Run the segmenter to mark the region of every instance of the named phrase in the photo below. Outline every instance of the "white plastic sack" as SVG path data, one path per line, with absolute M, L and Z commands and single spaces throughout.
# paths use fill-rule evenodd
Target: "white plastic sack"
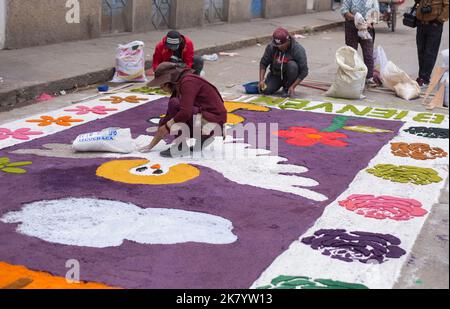
M 146 82 L 147 80 L 145 73 L 145 63 L 144 42 L 139 41 L 135 41 L 129 43 L 125 45 L 119 45 L 116 56 L 116 67 L 115 74 L 113 78 L 112 82 L 116 83 L 133 82 Z
M 446 70 L 441 80 L 441 83 L 443 83 L 445 87 L 444 104 L 444 106 L 448 107 L 449 105 L 449 71 L 448 73 L 449 67 L 449 49 L 447 49 L 441 52 L 441 53 L 443 61 L 442 67 Z
M 98 132 L 90 133 L 81 135 L 77 137 L 72 146 L 74 151 L 79 152 L 101 152 L 124 153 L 126 154 L 134 151 L 136 147 L 132 138 L 130 129 L 122 129 L 110 128 Z
M 338 65 L 338 70 L 335 82 L 327 92 L 326 95 L 332 97 L 350 99 L 361 99 L 365 86 L 365 82 L 368 70 L 362 59 L 359 56 L 356 50 L 348 46 L 346 46 L 339 49 L 336 54 L 336 61 Z
M 389 61 L 385 52 L 382 46 L 378 46 L 376 50 L 374 52 L 374 69 L 379 72 L 381 73 L 386 67 Z
M 420 87 L 417 82 L 412 79 L 408 74 L 396 66 L 393 62 L 389 61 L 384 70 L 381 71 L 381 80 L 384 86 L 389 89 L 395 91 L 396 95 L 406 100 L 409 100 L 417 98 L 420 96 L 421 91 Z

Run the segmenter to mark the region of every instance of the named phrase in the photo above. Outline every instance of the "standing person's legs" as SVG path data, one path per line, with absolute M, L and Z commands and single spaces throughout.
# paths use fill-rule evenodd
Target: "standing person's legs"
M 265 81 L 266 86 L 267 86 L 265 90 L 264 89 L 263 94 L 267 95 L 271 95 L 276 93 L 282 86 L 282 83 L 281 76 L 276 76 L 271 73 L 269 73 Z
M 204 61 L 201 56 L 195 55 L 194 58 L 192 69 L 194 70 L 194 74 L 199 75 L 200 75 L 202 70 L 203 70 L 204 66 Z
M 417 26 L 416 40 L 418 56 L 419 68 L 419 78 L 425 81 L 426 83 L 425 66 L 425 51 L 427 43 L 426 26 L 428 25 L 425 25 L 419 22 Z
M 430 81 L 433 70 L 438 56 L 443 30 L 443 24 L 429 24 L 427 28 L 427 43 L 425 47 L 423 58 L 423 67 L 422 74 L 421 78 L 428 84 Z
M 367 79 L 369 79 L 373 78 L 374 66 L 373 51 L 374 53 L 374 44 L 373 40 L 360 40 L 361 47 L 362 47 L 364 62 L 368 69 Z
M 298 65 L 295 61 L 291 61 L 287 63 L 285 68 L 284 71 L 282 84 L 286 91 L 287 90 L 294 84 L 295 80 L 296 81 L 299 74 L 299 69 Z
M 358 31 L 356 27 L 353 22 L 347 21 L 345 23 L 345 44 L 355 49 L 356 50 L 358 50 L 358 46 L 359 40 Z

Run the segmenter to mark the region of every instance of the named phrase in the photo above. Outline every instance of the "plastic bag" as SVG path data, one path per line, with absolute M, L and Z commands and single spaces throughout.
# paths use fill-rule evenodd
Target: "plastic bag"
M 379 72 L 380 72 L 385 69 L 389 61 L 384 50 L 382 46 L 378 46 L 376 50 L 374 52 L 374 68 Z
M 449 49 L 447 49 L 441 52 L 441 53 L 443 61 L 442 67 L 446 70 L 441 80 L 441 83 L 443 83 L 445 87 L 444 104 L 445 108 L 449 106 L 449 71 L 448 73 L 449 67 Z
M 350 99 L 361 99 L 365 86 L 365 82 L 368 70 L 362 59 L 359 56 L 356 50 L 348 46 L 346 46 L 339 49 L 336 54 L 336 61 L 339 66 L 335 82 L 327 92 L 326 95 L 332 97 Z
M 129 43 L 125 45 L 119 45 L 116 56 L 116 70 L 112 82 L 116 83 L 133 82 L 145 82 L 147 81 L 145 73 L 145 57 L 144 48 L 145 44 L 140 41 L 135 41 Z
M 374 56 L 373 54 L 374 62 L 374 79 L 378 84 L 382 84 L 381 77 L 381 71 L 385 69 L 389 61 L 384 50 L 382 46 L 378 46 L 374 51 Z
M 381 79 L 383 86 L 391 90 L 395 91 L 396 95 L 406 100 L 409 100 L 417 98 L 420 96 L 421 91 L 420 87 L 417 82 L 411 79 L 409 75 L 396 66 L 393 62 L 389 61 L 385 68 L 381 73 Z
M 372 40 L 372 37 L 368 31 L 368 23 L 365 19 L 360 13 L 356 13 L 354 17 L 354 21 L 355 25 L 358 30 L 358 36 L 363 40 Z
M 136 147 L 132 138 L 130 129 L 122 129 L 110 128 L 98 132 L 90 133 L 81 135 L 77 137 L 72 146 L 74 151 L 79 152 L 102 152 L 123 153 L 127 154 L 135 151 Z

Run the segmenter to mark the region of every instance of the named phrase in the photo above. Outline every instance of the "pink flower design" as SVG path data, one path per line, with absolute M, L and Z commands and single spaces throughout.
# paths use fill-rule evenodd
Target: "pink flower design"
M 76 115 L 85 115 L 91 113 L 93 113 L 99 115 L 106 115 L 109 113 L 107 112 L 117 111 L 117 109 L 113 108 L 107 108 L 104 106 L 96 106 L 92 108 L 85 106 L 78 106 L 74 109 L 68 109 L 64 111 L 71 112 L 76 112 Z
M 0 128 L 0 140 L 5 140 L 11 137 L 11 138 L 21 140 L 30 140 L 30 136 L 35 135 L 40 135 L 44 132 L 32 131 L 28 128 L 24 128 L 18 129 L 14 131 L 11 130 L 6 128 Z
M 352 211 L 358 214 L 366 217 L 380 220 L 389 219 L 397 221 L 405 221 L 410 220 L 415 217 L 424 217 L 428 212 L 422 208 L 422 204 L 418 200 L 386 196 L 360 195 L 352 195 L 345 200 L 339 202 L 340 206 L 345 207 L 347 210 Z

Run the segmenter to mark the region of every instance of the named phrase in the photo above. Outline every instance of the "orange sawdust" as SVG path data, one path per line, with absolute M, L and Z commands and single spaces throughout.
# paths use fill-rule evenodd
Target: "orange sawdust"
M 270 108 L 263 106 L 255 105 L 257 104 L 238 102 L 234 102 L 226 101 L 225 103 L 225 107 L 228 113 L 227 122 L 227 124 L 236 125 L 244 122 L 245 118 L 241 116 L 233 114 L 233 112 L 235 112 L 239 110 L 256 111 L 261 112 L 266 112 L 270 111 Z
M 111 161 L 104 164 L 99 167 L 96 172 L 97 176 L 118 182 L 130 184 L 144 184 L 153 185 L 176 184 L 183 183 L 196 178 L 200 176 L 200 170 L 193 166 L 186 164 L 179 164 L 169 168 L 169 170 L 166 174 L 156 175 L 136 175 L 130 172 L 131 170 L 138 167 L 150 163 L 146 160 L 120 160 L 116 161 Z
M 412 158 L 416 160 L 433 160 L 439 158 L 444 158 L 449 155 L 443 149 L 436 147 L 432 147 L 428 144 L 420 143 L 414 143 L 410 144 L 406 143 L 392 143 L 391 146 L 392 153 L 396 156 L 401 157 L 408 157 Z
M 116 289 L 100 283 L 86 282 L 88 283 L 68 283 L 65 278 L 52 275 L 48 273 L 31 270 L 23 266 L 17 266 L 2 262 L 0 262 L 0 289 L 74 289 Z

